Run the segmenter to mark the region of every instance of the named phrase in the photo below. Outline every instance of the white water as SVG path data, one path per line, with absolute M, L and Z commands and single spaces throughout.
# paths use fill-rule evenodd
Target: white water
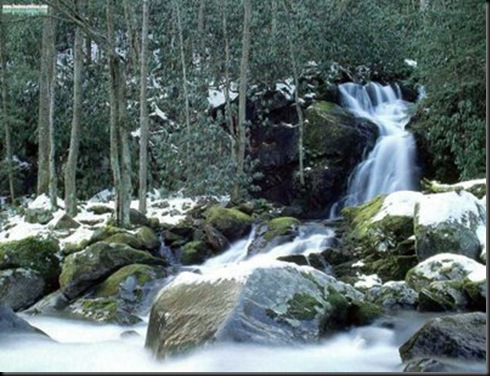
M 359 205 L 381 194 L 386 194 L 402 190 L 417 190 L 417 179 L 415 165 L 416 148 L 414 137 L 405 127 L 409 121 L 408 108 L 408 103 L 402 99 L 400 90 L 397 85 L 385 86 L 372 82 L 365 85 L 350 83 L 339 85 L 342 105 L 361 117 L 367 118 L 378 126 L 379 136 L 374 148 L 369 154 L 354 170 L 349 179 L 347 195 L 340 201 L 332 207 L 331 216 L 334 217 L 342 207 Z

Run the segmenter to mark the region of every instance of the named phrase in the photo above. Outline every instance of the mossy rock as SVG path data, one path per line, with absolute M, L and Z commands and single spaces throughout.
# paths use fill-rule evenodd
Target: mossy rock
M 153 250 L 159 248 L 160 245 L 160 241 L 158 237 L 154 231 L 150 227 L 144 226 L 138 229 L 135 234 L 136 238 L 141 242 L 143 250 L 144 249 L 149 250 Z
M 99 322 L 116 324 L 121 325 L 133 325 L 142 321 L 139 317 L 128 312 L 119 305 L 117 299 L 110 297 L 106 298 L 97 298 L 93 299 L 89 298 L 79 299 L 68 307 L 66 311 L 77 317 L 80 317 L 85 319 Z
M 60 274 L 59 245 L 57 240 L 50 238 L 29 237 L 20 240 L 5 242 L 0 244 L 0 270 L 4 269 L 21 268 L 29 269 L 38 273 L 44 279 L 46 286 L 45 293 L 52 291 L 58 287 L 58 277 Z
M 468 304 L 467 308 L 470 310 L 486 312 L 487 285 L 486 279 L 481 280 L 477 281 L 470 280 L 469 278 L 465 278 L 462 284 L 462 288 L 468 300 Z
M 131 224 L 137 226 L 147 226 L 149 225 L 149 221 L 148 219 L 144 214 L 137 210 L 131 208 L 129 213 L 130 221 Z
M 213 255 L 212 251 L 204 241 L 198 241 L 193 241 L 185 244 L 181 252 L 180 260 L 183 265 L 194 265 L 203 263 L 206 259 Z
M 134 249 L 124 244 L 99 242 L 92 245 L 80 252 L 69 255 L 65 260 L 62 267 L 62 271 L 59 280 L 61 289 L 68 298 L 73 299 L 111 274 L 120 268 L 127 265 L 132 264 L 166 265 L 166 261 L 151 256 L 148 252 Z
M 280 217 L 269 221 L 267 224 L 268 230 L 264 235 L 265 240 L 270 241 L 274 238 L 278 236 L 286 235 L 289 231 L 293 230 L 299 226 L 301 222 L 297 219 L 292 217 Z
M 449 281 L 436 281 L 431 283 L 426 287 L 422 288 L 419 294 L 419 311 L 457 311 L 466 309 L 468 301 L 462 287 L 462 282 L 451 280 Z
M 130 283 L 134 289 L 143 289 L 146 284 L 158 278 L 163 278 L 165 275 L 164 271 L 160 268 L 143 264 L 132 264 L 121 268 L 111 275 L 94 290 L 94 296 L 99 298 L 104 297 L 116 296 L 120 294 L 124 284 L 129 280 Z
M 250 232 L 253 221 L 252 217 L 234 208 L 228 209 L 215 204 L 204 212 L 205 222 L 206 224 L 210 225 L 222 234 L 231 242 L 241 238 L 248 234 Z
M 385 257 L 377 258 L 373 261 L 368 258 L 364 260 L 364 266 L 360 269 L 367 274 L 377 274 L 384 282 L 391 281 L 404 280 L 408 271 L 417 265 L 418 260 L 415 255 L 409 256 L 403 256 L 391 254 L 386 254 Z
M 105 239 L 104 238 L 104 242 L 110 243 L 125 244 L 133 248 L 138 249 L 143 249 L 143 244 L 135 235 L 127 233 L 121 232 L 110 236 Z
M 89 245 L 97 242 L 102 241 L 114 235 L 122 233 L 129 233 L 125 230 L 114 226 L 105 226 L 95 230 L 95 231 L 92 235 L 89 241 Z

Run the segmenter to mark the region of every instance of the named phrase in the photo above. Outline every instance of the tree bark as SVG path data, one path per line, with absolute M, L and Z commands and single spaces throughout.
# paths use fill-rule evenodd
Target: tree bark
M 49 69 L 49 134 L 49 193 L 51 208 L 54 212 L 58 208 L 57 199 L 57 180 L 55 158 L 55 138 L 54 115 L 55 94 L 56 78 L 56 71 L 57 55 L 55 41 L 56 43 L 56 19 L 54 14 L 54 10 L 51 10 L 51 28 L 52 38 L 49 47 L 49 60 L 50 64 Z
M 225 92 L 226 108 L 225 106 L 226 120 L 230 134 L 231 146 L 231 157 L 234 162 L 236 162 L 236 139 L 237 135 L 234 127 L 233 120 L 233 115 L 230 94 L 230 74 L 229 70 L 230 60 L 230 50 L 228 36 L 227 15 L 226 0 L 222 0 L 222 25 L 224 42 L 225 58 Z
M 148 0 L 143 0 L 143 16 L 141 42 L 140 65 L 140 143 L 139 166 L 139 210 L 146 215 L 147 205 L 146 197 L 147 193 L 148 166 L 148 152 L 149 130 L 149 118 L 147 102 L 147 77 L 148 73 L 147 62 L 149 9 Z
M 51 80 L 50 73 L 50 68 L 52 64 L 51 59 L 52 55 L 50 51 L 54 37 L 53 28 L 52 7 L 49 7 L 48 15 L 43 19 L 43 31 L 41 57 L 41 65 L 39 89 L 39 103 L 38 126 L 38 166 L 37 189 L 37 195 L 49 194 L 50 172 L 49 160 L 50 150 L 50 136 L 49 132 L 50 116 L 50 84 Z
M 242 52 L 240 68 L 239 105 L 238 124 L 237 131 L 238 135 L 237 156 L 237 172 L 236 181 L 233 188 L 232 197 L 233 201 L 238 201 L 241 197 L 240 187 L 244 172 L 245 150 L 247 133 L 246 135 L 246 104 L 247 82 L 247 76 L 249 63 L 250 43 L 250 30 L 251 4 L 250 0 L 243 0 L 244 16 L 242 42 Z
M 115 37 L 114 14 L 115 0 L 107 0 L 106 16 L 107 20 L 107 29 L 109 48 L 109 86 L 110 108 L 110 153 L 111 165 L 113 173 L 115 193 L 115 218 L 116 224 L 122 227 L 128 227 L 130 223 L 129 215 L 130 207 L 131 180 L 129 158 L 129 147 L 127 139 L 126 120 L 126 104 L 124 88 L 125 84 L 124 72 L 119 58 L 115 52 Z
M 15 197 L 14 180 L 14 176 L 12 162 L 12 149 L 10 125 L 8 115 L 8 92 L 6 75 L 7 63 L 6 65 L 5 46 L 6 46 L 5 29 L 3 21 L 2 12 L 0 11 L 0 64 L 1 74 L 0 78 L 2 87 L 1 89 L 2 93 L 2 117 L 5 135 L 5 145 L 8 180 L 11 202 L 14 203 Z M 0 0 L 0 10 L 3 8 L 3 0 Z
M 66 213 L 72 217 L 76 216 L 77 212 L 76 181 L 76 174 L 80 140 L 81 126 L 82 98 L 82 82 L 83 60 L 83 37 L 82 30 L 76 26 L 74 45 L 74 76 L 73 99 L 73 103 L 72 124 L 68 159 L 65 168 L 65 203 Z M 80 12 L 84 8 L 86 0 L 77 0 L 77 6 Z M 89 55 L 92 52 L 88 50 Z
M 186 122 L 187 136 L 188 140 L 187 143 L 187 147 L 189 146 L 190 130 L 190 121 L 189 98 L 187 84 L 187 73 L 186 68 L 184 46 L 182 25 L 180 9 L 178 2 L 180 0 L 174 0 L 174 4 L 176 12 L 177 24 L 179 36 L 180 47 L 180 51 L 182 70 L 182 74 L 183 86 L 185 101 L 185 112 Z

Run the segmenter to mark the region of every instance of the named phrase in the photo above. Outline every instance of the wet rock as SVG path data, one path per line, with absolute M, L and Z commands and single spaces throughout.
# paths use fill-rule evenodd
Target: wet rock
M 36 272 L 30 269 L 18 268 L 14 269 L 0 270 L 0 304 L 10 307 L 15 311 L 25 309 L 42 297 L 45 290 L 45 283 L 42 277 Z
M 218 205 L 214 205 L 205 211 L 204 215 L 206 224 L 211 226 L 225 236 L 228 241 L 232 242 L 241 238 L 248 234 L 250 232 L 253 221 L 252 217 L 236 209 L 232 208 L 230 209 L 222 207 Z
M 19 335 L 34 335 L 38 336 L 42 338 L 49 339 L 49 338 L 44 332 L 39 329 L 32 326 L 25 320 L 16 315 L 11 308 L 4 306 L 0 303 L 0 346 L 4 345 L 4 342 L 11 339 L 18 339 Z
M 460 314 L 452 315 L 431 319 L 404 344 L 400 347 L 399 352 L 403 361 L 428 357 L 443 357 L 470 360 L 486 361 L 486 314 L 478 312 Z
M 413 309 L 417 307 L 418 301 L 418 293 L 407 285 L 405 281 L 389 281 L 380 286 L 376 286 L 368 290 L 366 293 L 368 300 L 374 303 L 390 309 Z

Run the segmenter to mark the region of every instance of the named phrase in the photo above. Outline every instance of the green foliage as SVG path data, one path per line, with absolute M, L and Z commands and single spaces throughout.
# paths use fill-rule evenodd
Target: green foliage
M 433 167 L 436 172 L 434 177 L 440 180 L 461 180 L 475 178 L 484 176 L 486 171 L 486 151 L 485 147 L 486 133 L 485 121 L 486 117 L 486 66 L 485 5 L 480 0 L 454 0 L 450 1 L 432 0 L 423 15 L 419 32 L 413 47 L 416 58 L 419 63 L 415 78 L 427 88 L 427 98 L 421 103 L 418 114 L 420 119 L 415 129 L 425 137 L 428 148 L 433 156 Z

